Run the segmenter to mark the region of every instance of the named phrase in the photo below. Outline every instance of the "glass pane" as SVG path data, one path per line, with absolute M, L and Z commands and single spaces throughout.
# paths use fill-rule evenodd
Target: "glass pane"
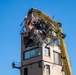
M 55 63 L 58 64 L 58 53 L 54 52 L 54 55 Z
M 36 56 L 35 51 L 36 50 L 31 50 L 30 53 L 30 58 Z
M 60 53 L 59 56 L 59 64 L 62 65 L 62 59 Z
M 35 49 L 28 51 L 24 53 L 24 59 L 32 58 L 33 57 L 41 55 L 40 54 L 40 48 L 35 48 Z
M 61 65 L 62 63 L 62 61 L 60 53 L 54 52 L 54 63 Z
M 40 48 L 38 48 L 34 51 L 36 52 L 36 56 L 40 55 Z
M 25 57 L 23 58 L 27 59 L 30 58 L 29 53 L 30 52 L 25 52 Z
M 46 56 L 50 56 L 49 52 L 50 52 L 48 48 L 45 48 L 44 51 L 44 55 Z
M 50 65 L 46 65 L 46 74 L 50 74 Z

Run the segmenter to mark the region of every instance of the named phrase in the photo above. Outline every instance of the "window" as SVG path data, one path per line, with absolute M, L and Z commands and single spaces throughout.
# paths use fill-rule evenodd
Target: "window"
M 44 48 L 44 55 L 46 56 L 50 56 L 50 49 L 48 48 Z
M 29 52 L 27 52 L 25 53 L 25 57 L 27 60 L 30 56 L 29 57 Z
M 62 61 L 60 53 L 54 51 L 54 63 L 57 64 L 61 65 L 62 63 Z
M 28 52 L 31 54 L 29 54 L 31 58 L 35 56 L 36 56 L 35 51 L 36 50 L 32 50 Z
M 40 54 L 40 50 L 41 52 L 40 48 L 35 48 L 35 49 L 28 51 L 24 52 L 24 59 L 32 58 L 33 57 L 41 55 Z
M 35 51 L 36 55 L 40 55 L 40 49 L 38 48 L 37 47 Z
M 59 45 L 60 43 L 59 37 L 58 39 L 57 37 L 54 41 L 55 46 L 56 45 Z
M 46 65 L 46 74 L 50 74 L 50 65 Z
M 24 75 L 28 75 L 28 68 L 24 68 Z

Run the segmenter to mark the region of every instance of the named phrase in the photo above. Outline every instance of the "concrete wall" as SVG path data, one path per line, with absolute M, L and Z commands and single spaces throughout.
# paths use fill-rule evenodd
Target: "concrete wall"
M 60 51 L 58 47 L 56 46 L 50 46 L 50 56 L 44 56 L 44 48 L 43 46 L 42 53 L 42 58 L 44 62 L 45 67 L 43 69 L 43 75 L 46 75 L 46 64 L 49 65 L 50 65 L 50 75 L 64 75 L 64 73 L 62 71 L 62 65 L 56 64 L 54 62 L 54 55 L 53 51 L 60 53 Z
M 44 45 L 41 47 L 41 55 L 39 56 L 28 59 L 27 60 L 23 60 L 23 53 L 26 51 L 25 47 L 24 47 L 24 44 L 23 44 L 23 38 L 25 35 L 22 35 L 21 39 L 22 38 L 22 40 L 21 40 L 22 43 L 21 43 L 21 75 L 24 75 L 24 68 L 28 68 L 28 75 L 48 75 L 46 74 L 46 64 L 50 65 L 50 74 L 49 75 L 64 75 L 62 71 L 62 66 L 58 64 L 56 64 L 54 63 L 54 54 L 53 51 L 55 51 L 57 52 L 60 53 L 60 51 L 59 48 L 57 46 L 50 46 L 49 48 L 50 48 L 50 56 L 46 56 L 44 55 Z M 40 63 L 40 67 L 39 67 L 39 63 Z M 29 49 L 27 49 L 28 51 Z M 41 63 L 40 62 L 41 62 Z M 42 65 L 42 66 L 41 66 Z
M 50 65 L 50 74 L 49 75 L 63 75 L 62 70 L 62 66 L 58 65 L 55 64 L 50 62 L 51 63 L 47 62 L 44 62 L 45 67 L 43 69 L 43 74 L 41 75 L 47 75 L 49 74 L 46 74 L 46 65 Z
M 21 75 L 24 75 L 24 68 L 28 68 L 28 75 L 42 75 L 42 68 L 39 68 L 38 63 L 33 63 L 35 64 L 32 64 L 22 67 L 21 71 L 22 69 L 22 71 Z

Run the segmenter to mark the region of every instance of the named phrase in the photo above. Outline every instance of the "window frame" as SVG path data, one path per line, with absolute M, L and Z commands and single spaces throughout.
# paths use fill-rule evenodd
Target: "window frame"
M 29 50 L 23 52 L 23 60 L 25 60 L 37 57 L 41 55 L 41 49 L 42 48 L 37 47 L 36 48 L 33 48 Z M 36 55 L 32 57 L 30 56 L 30 52 L 34 50 L 35 49 L 35 55 L 36 53 L 36 49 L 38 49 L 39 48 L 40 50 L 39 49 L 40 53 L 39 55 Z M 28 52 L 29 52 L 29 58 L 25 58 L 25 53 Z
M 46 64 L 46 74 L 50 74 L 50 65 Z M 48 73 L 47 71 L 48 69 Z
M 54 59 L 54 64 L 61 65 L 62 65 L 62 61 L 61 54 L 59 52 L 53 51 Z M 58 56 L 57 60 L 58 59 L 57 61 L 59 62 L 56 62 L 55 55 L 56 52 Z
M 50 57 L 50 48 L 46 47 L 44 47 L 44 56 Z M 45 49 L 48 49 L 48 53 L 47 55 Z
M 24 75 L 28 75 L 28 68 L 24 68 Z M 25 73 L 25 71 L 26 71 L 26 72 Z

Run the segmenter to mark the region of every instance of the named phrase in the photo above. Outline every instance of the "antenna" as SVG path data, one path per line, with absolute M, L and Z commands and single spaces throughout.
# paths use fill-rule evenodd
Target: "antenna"
M 52 19 L 54 19 L 55 15 L 53 15 Z

